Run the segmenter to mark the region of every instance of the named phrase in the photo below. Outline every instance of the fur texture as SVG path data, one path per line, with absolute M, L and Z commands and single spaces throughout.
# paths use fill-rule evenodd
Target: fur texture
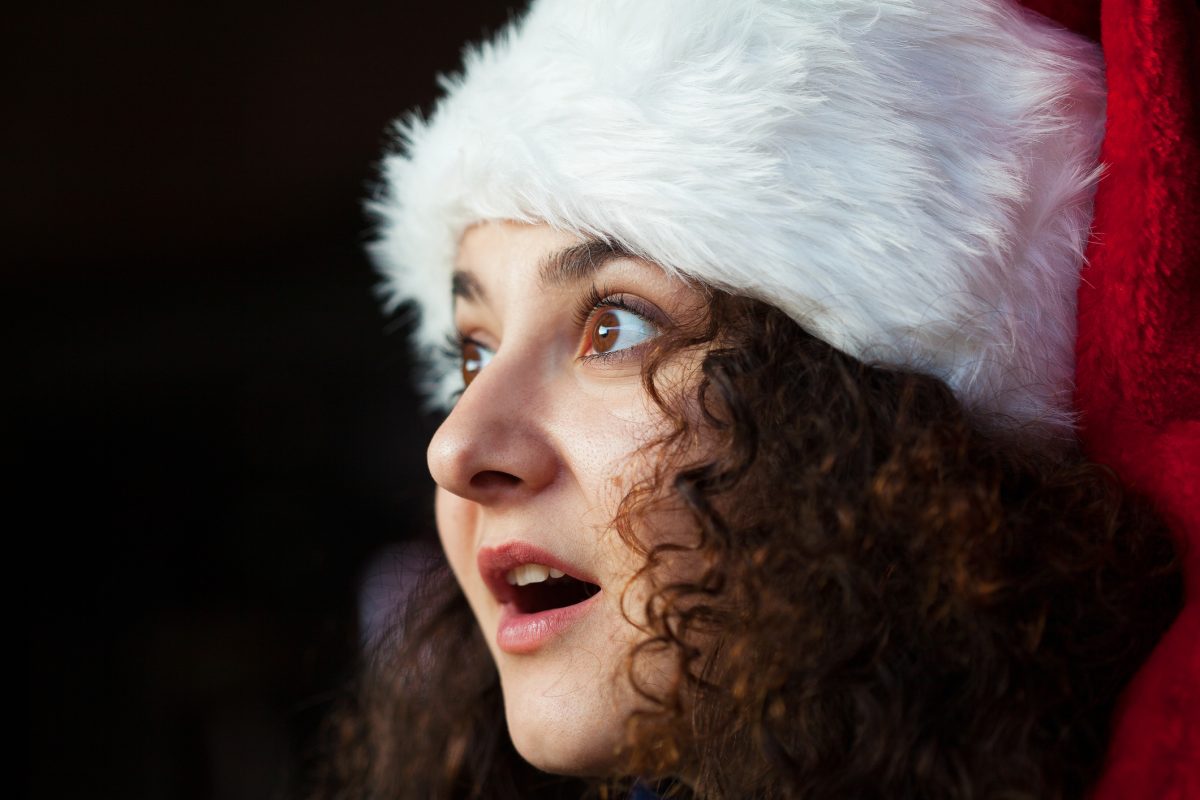
M 1200 8 L 1195 3 L 1160 0 L 1039 0 L 1039 8 L 1084 31 L 1099 20 L 1108 73 L 1108 126 L 1101 157 L 1109 169 L 1096 197 L 1095 233 L 1079 293 L 1076 406 L 1081 416 L 1081 439 L 1088 456 L 1113 468 L 1129 486 L 1150 499 L 1171 524 L 1182 554 L 1187 605 L 1127 689 L 1115 720 L 1106 772 L 1092 794 L 1093 800 L 1200 797 L 1200 47 Z
M 545 223 L 584 235 L 613 239 L 676 274 L 777 305 L 825 342 L 862 359 L 912 367 L 945 379 L 985 423 L 1070 439 L 1076 289 L 1089 226 L 1104 119 L 1103 67 L 1096 46 L 1005 0 L 535 0 L 528 14 L 489 43 L 467 51 L 463 74 L 443 80 L 445 95 L 428 121 L 412 115 L 397 126 L 398 148 L 383 161 L 383 187 L 371 207 L 381 222 L 373 251 L 393 302 L 414 301 L 421 311 L 417 340 L 431 358 L 452 330 L 450 280 L 457 242 L 469 224 L 493 218 Z M 426 390 L 437 403 L 447 402 L 457 371 L 435 361 Z

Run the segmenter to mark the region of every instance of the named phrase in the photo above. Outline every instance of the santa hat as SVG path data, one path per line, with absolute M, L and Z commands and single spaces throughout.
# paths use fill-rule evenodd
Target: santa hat
M 396 303 L 412 300 L 420 311 L 417 340 L 431 360 L 452 330 L 451 277 L 457 244 L 466 227 L 481 220 L 524 220 L 618 243 L 672 273 L 778 306 L 824 342 L 864 360 L 912 368 L 943 378 L 984 424 L 1070 441 L 1077 281 L 1090 223 L 1104 113 L 1103 67 L 1096 45 L 1006 0 L 825 0 L 535 0 L 527 14 L 490 42 L 468 51 L 463 74 L 443 80 L 445 94 L 428 121 L 412 115 L 398 126 L 399 147 L 383 163 L 383 190 L 372 206 L 381 221 L 373 253 Z M 447 401 L 458 381 L 456 365 L 435 363 L 425 389 L 437 401 Z
M 1181 554 L 1186 598 L 1183 610 L 1125 691 L 1116 718 L 1105 772 L 1091 794 L 1092 800 L 1125 800 L 1129 798 L 1200 798 L 1200 46 L 1200 11 L 1192 0 L 1025 0 L 1029 6 L 1103 43 L 1108 91 L 1106 136 L 1101 153 L 1106 172 L 1097 192 L 1093 233 L 1079 290 L 1076 397 L 1080 439 L 1088 456 L 1113 468 L 1129 488 L 1149 499 L 1170 525 Z

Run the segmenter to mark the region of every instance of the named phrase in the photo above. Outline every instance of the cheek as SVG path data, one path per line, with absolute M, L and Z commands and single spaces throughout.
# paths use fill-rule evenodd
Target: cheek
M 451 568 L 459 582 L 465 588 L 464 579 L 473 567 L 474 553 L 473 533 L 475 526 L 476 505 L 439 487 L 435 493 L 435 514 L 437 531 L 444 551 Z
M 650 413 L 638 384 L 635 388 L 639 391 L 593 390 L 594 394 L 581 393 L 569 413 L 555 423 L 551 433 L 562 444 L 560 448 L 570 480 L 596 515 L 590 522 L 607 526 L 620 500 L 638 481 L 651 473 L 653 459 L 642 451 L 643 446 L 662 432 L 662 421 Z

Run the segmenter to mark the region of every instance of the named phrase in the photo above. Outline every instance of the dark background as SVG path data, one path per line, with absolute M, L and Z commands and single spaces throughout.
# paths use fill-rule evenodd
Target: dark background
M 5 436 L 11 474 L 7 564 L 28 674 L 10 685 L 29 722 L 12 728 L 30 743 L 22 794 L 34 798 L 269 798 L 298 796 L 319 723 L 353 671 L 359 638 L 357 592 L 368 562 L 390 544 L 430 530 L 432 484 L 424 469 L 424 445 L 436 421 L 416 411 L 403 326 L 385 316 L 372 292 L 377 280 L 361 250 L 370 228 L 361 211 L 391 119 L 412 106 L 431 107 L 435 74 L 457 67 L 461 45 L 503 25 L 512 3 L 462 1 L 444 4 L 388 3 L 46 4 L 7 18 L 0 56 L 7 89 L 2 136 L 6 343 L 18 367 L 8 373 Z

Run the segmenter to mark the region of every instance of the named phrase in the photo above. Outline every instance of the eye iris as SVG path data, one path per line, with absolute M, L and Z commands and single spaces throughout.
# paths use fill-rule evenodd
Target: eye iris
M 609 352 L 619 339 L 620 321 L 617 315 L 611 311 L 607 311 L 598 317 L 592 335 L 592 345 L 594 350 L 599 353 Z
M 483 357 L 478 346 L 472 342 L 465 342 L 462 347 L 462 351 L 461 369 L 464 385 L 469 385 L 478 374 L 483 365 Z

